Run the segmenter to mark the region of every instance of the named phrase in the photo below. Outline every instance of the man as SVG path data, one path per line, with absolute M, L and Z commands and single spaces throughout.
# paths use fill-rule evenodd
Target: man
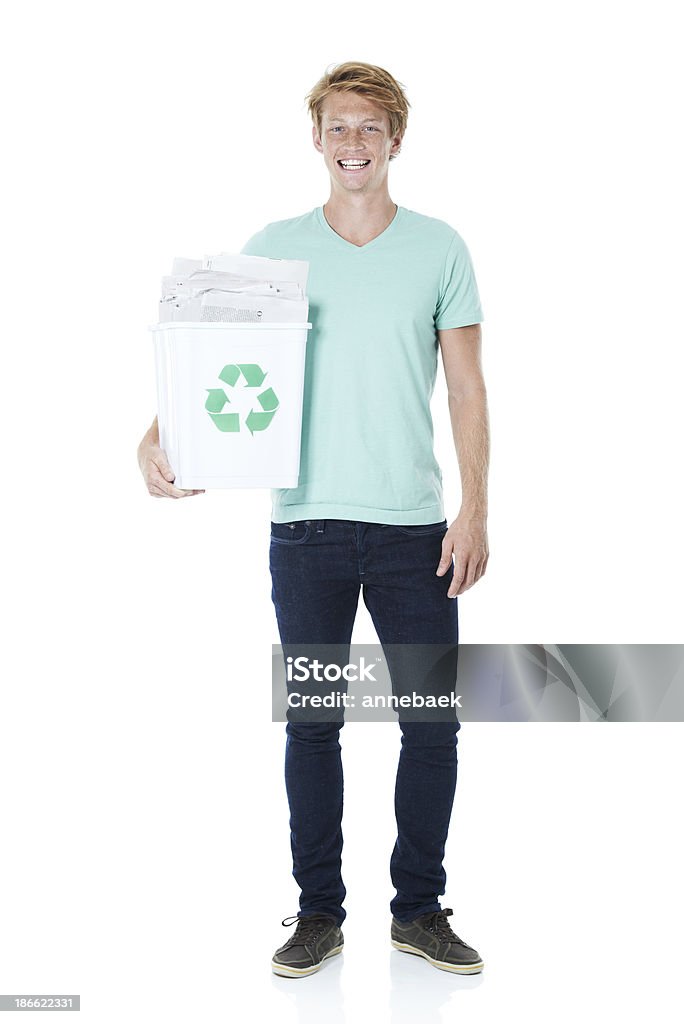
M 382 645 L 458 644 L 457 599 L 485 573 L 489 553 L 486 528 L 489 431 L 486 392 L 480 363 L 482 310 L 468 250 L 460 235 L 445 222 L 396 205 L 388 193 L 388 163 L 399 154 L 409 105 L 400 85 L 384 68 L 350 61 L 326 73 L 308 95 L 314 148 L 323 156 L 331 181 L 327 204 L 297 217 L 268 224 L 242 247 L 245 254 L 309 261 L 310 336 L 307 351 L 299 487 L 272 491 L 270 559 L 274 603 L 282 644 L 350 644 L 360 588 Z M 396 949 L 419 955 L 438 968 L 468 975 L 482 970 L 481 956 L 453 932 L 437 897 L 445 892 L 444 852 L 456 786 L 458 718 L 447 721 L 404 721 L 395 795 L 397 837 L 390 863 L 393 886 L 391 940 Z M 273 972 L 299 978 L 319 970 L 324 960 L 342 951 L 345 889 L 341 875 L 343 782 L 339 731 L 344 721 L 303 721 L 288 713 L 285 774 L 290 816 L 293 874 L 301 890 L 296 932 L 273 954 Z M 436 375 L 438 346 L 447 379 L 450 415 L 462 482 L 461 509 L 450 526 L 444 516 L 441 471 L 434 457 L 430 402 Z M 160 448 L 155 422 L 139 447 L 139 461 L 151 494 L 179 497 L 188 494 L 173 487 L 173 472 Z

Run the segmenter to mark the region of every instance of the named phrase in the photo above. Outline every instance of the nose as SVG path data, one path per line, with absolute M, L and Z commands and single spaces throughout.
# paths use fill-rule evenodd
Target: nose
M 365 146 L 365 139 L 361 128 L 351 131 L 349 139 L 349 144 L 352 149 L 363 149 Z

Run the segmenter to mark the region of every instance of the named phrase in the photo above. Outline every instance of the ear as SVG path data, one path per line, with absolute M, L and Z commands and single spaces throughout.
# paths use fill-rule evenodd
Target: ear
M 323 152 L 323 149 L 319 133 L 315 123 L 312 126 L 312 138 L 314 146 L 318 152 Z
M 403 136 L 399 134 L 392 139 L 392 142 L 390 152 L 390 156 L 394 157 L 398 155 L 401 148 L 401 144 L 403 140 Z

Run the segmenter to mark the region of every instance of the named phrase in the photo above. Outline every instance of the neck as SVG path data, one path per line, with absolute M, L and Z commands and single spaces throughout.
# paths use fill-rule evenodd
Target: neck
M 398 207 L 386 191 L 380 194 L 340 194 L 333 191 L 323 208 L 324 215 L 332 228 L 345 238 L 358 244 L 362 244 L 368 239 L 376 236 L 386 229 L 395 217 Z

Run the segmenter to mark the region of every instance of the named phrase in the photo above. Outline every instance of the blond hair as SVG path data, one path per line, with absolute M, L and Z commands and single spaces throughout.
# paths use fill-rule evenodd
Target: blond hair
M 320 136 L 322 125 L 322 105 L 326 97 L 334 93 L 351 92 L 363 95 L 383 108 L 388 116 L 391 139 L 398 135 L 403 138 L 407 124 L 409 103 L 404 92 L 403 87 L 388 71 L 380 67 L 362 62 L 346 62 L 329 68 L 305 97 L 311 117 Z

